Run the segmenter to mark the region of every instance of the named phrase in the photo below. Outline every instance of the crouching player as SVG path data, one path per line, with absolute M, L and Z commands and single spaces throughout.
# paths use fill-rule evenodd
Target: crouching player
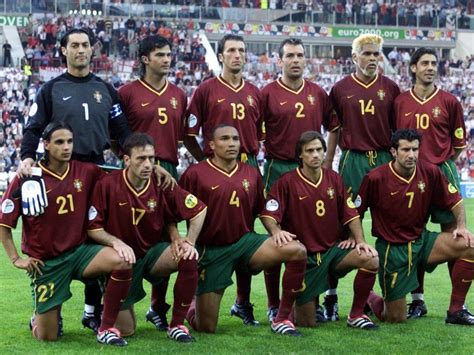
M 228 125 L 220 125 L 213 131 L 209 145 L 213 152 L 212 157 L 189 168 L 181 177 L 180 185 L 193 193 L 207 204 L 209 210 L 197 246 L 201 256 L 199 263 L 199 282 L 195 306 L 190 309 L 187 318 L 192 327 L 199 331 L 214 333 L 217 326 L 220 304 L 225 288 L 232 284 L 231 274 L 237 269 L 243 272 L 256 273 L 284 262 L 287 267 L 283 276 L 283 294 L 278 313 L 271 326 L 273 332 L 285 335 L 301 335 L 288 319 L 296 297 L 302 289 L 306 260 L 306 251 L 303 245 L 295 240 L 279 248 L 271 237 L 254 232 L 254 220 L 263 208 L 264 203 L 262 179 L 257 169 L 249 165 L 237 161 L 240 149 L 240 141 L 237 129 Z
M 86 217 L 90 199 L 94 185 L 101 174 L 101 170 L 94 164 L 70 160 L 73 149 L 73 134 L 71 128 L 63 122 L 55 121 L 46 126 L 42 136 L 44 142 L 45 156 L 39 163 L 47 192 L 49 205 L 44 214 L 34 217 L 22 216 L 22 250 L 26 257 L 20 257 L 14 244 L 11 230 L 15 228 L 22 212 L 21 199 L 14 197 L 14 192 L 20 187 L 20 180 L 16 176 L 4 196 L 0 216 L 0 238 L 8 256 L 15 267 L 26 270 L 30 276 L 34 296 L 35 314 L 31 323 L 33 335 L 40 340 L 56 340 L 58 336 L 60 309 L 62 304 L 71 297 L 70 284 L 73 279 L 85 281 L 101 275 L 110 274 L 110 280 L 107 285 L 104 299 L 103 330 L 97 339 L 102 343 L 122 346 L 127 344 L 112 328 L 121 306 L 122 300 L 126 297 L 131 281 L 132 265 L 134 261 L 133 250 L 122 242 L 117 241 L 108 247 L 86 243 Z
M 371 171 L 363 180 L 357 200 L 361 203 L 358 211 L 362 214 L 370 207 L 372 219 L 372 233 L 377 239 L 376 248 L 380 256 L 379 279 L 384 298 L 378 296 L 373 293 L 369 296 L 369 305 L 379 319 L 391 322 L 403 322 L 407 317 L 405 295 L 418 286 L 417 270 L 420 265 L 428 272 L 433 271 L 437 265 L 447 261 L 454 261 L 454 267 L 451 275 L 452 289 L 451 300 L 445 323 L 468 325 L 474 325 L 474 318 L 463 307 L 466 296 L 474 277 L 474 236 L 466 229 L 465 210 L 459 192 L 446 178 L 437 166 L 418 159 L 421 136 L 415 129 L 397 130 L 392 137 L 391 150 L 394 160 Z M 426 230 L 426 224 L 431 206 L 452 211 L 456 221 L 456 229 L 451 233 L 434 233 Z
M 315 131 L 307 131 L 301 135 L 296 145 L 296 156 L 299 160 L 300 167 L 281 176 L 270 190 L 264 210 L 261 216 L 264 225 L 279 246 L 285 245 L 295 238 L 306 246 L 308 257 L 305 279 L 305 288 L 296 301 L 296 325 L 308 327 L 315 326 L 316 320 L 316 311 L 315 298 L 328 288 L 328 274 L 340 278 L 354 269 L 358 269 L 354 282 L 354 295 L 352 307 L 346 324 L 352 328 L 371 329 L 378 328 L 363 311 L 370 291 L 374 285 L 379 261 L 376 250 L 365 243 L 359 215 L 338 174 L 322 167 L 326 145 L 322 135 Z M 354 236 L 354 241 L 339 242 L 346 224 Z
M 144 278 L 154 284 L 158 284 L 161 277 L 165 277 L 178 270 L 178 274 L 174 287 L 174 301 L 171 323 L 167 333 L 170 338 L 179 342 L 190 342 L 195 340 L 184 325 L 184 321 L 196 289 L 198 276 L 197 271 L 198 254 L 194 246 L 206 215 L 206 206 L 193 195 L 178 187 L 172 190 L 163 190 L 158 185 L 153 171 L 155 156 L 154 143 L 150 136 L 142 133 L 133 133 L 124 143 L 124 160 L 126 168 L 103 177 L 96 186 L 89 211 L 89 236 L 103 244 L 110 245 L 122 241 L 131 247 L 137 260 L 133 268 L 133 279 L 130 292 L 123 305 L 117 321 L 116 326 L 124 336 L 135 333 L 136 325 L 133 305 L 145 297 L 145 292 L 142 284 Z M 180 237 L 175 223 L 184 219 L 189 221 L 187 238 Z M 163 242 L 163 231 L 169 231 L 172 243 Z

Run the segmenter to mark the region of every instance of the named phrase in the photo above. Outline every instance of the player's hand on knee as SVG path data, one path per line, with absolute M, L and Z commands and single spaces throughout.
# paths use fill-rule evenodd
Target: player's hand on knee
M 359 242 L 361 243 L 357 243 L 355 247 L 358 254 L 359 255 L 361 255 L 362 251 L 366 253 L 369 256 L 373 257 L 377 257 L 378 255 L 378 251 L 377 253 L 376 249 L 364 242 Z
M 340 242 L 338 245 L 339 248 L 342 249 L 351 249 L 355 247 L 356 247 L 356 242 L 353 238 L 349 238 L 345 240 Z M 360 253 L 359 254 L 360 256 Z
M 466 228 L 456 228 L 453 232 L 453 239 L 462 238 L 464 239 L 466 247 L 469 247 L 474 248 L 474 237 L 472 233 Z
M 164 189 L 170 187 L 172 191 L 174 187 L 177 183 L 170 173 L 160 166 L 159 165 L 155 165 L 155 173 L 158 179 L 158 186 L 162 187 Z
M 171 242 L 170 247 L 173 259 L 174 260 L 179 260 L 179 259 L 181 256 L 182 252 L 182 248 L 181 246 L 182 242 L 181 239 L 183 238 L 177 238 Z
M 136 258 L 133 249 L 123 242 L 124 241 L 119 240 L 115 240 L 112 246 L 114 250 L 118 253 L 121 258 L 125 260 L 128 264 L 133 264 L 136 262 Z
M 45 209 L 48 205 L 48 201 L 46 189 L 44 182 L 42 178 L 42 169 L 34 167 L 32 169 L 32 173 L 31 177 L 28 177 L 23 180 L 21 186 L 21 192 L 23 215 L 30 216 L 37 216 L 44 213 Z
M 199 258 L 199 254 L 197 250 L 193 244 L 188 238 L 184 238 L 184 239 L 181 246 L 182 254 L 182 258 L 185 260 L 196 260 Z
M 282 230 L 277 233 L 272 235 L 271 237 L 274 243 L 277 247 L 281 247 L 287 244 L 293 240 L 296 239 L 296 235 L 283 230 Z
M 44 266 L 44 262 L 39 259 L 28 257 L 24 259 L 20 257 L 18 257 L 13 263 L 14 266 L 20 269 L 26 270 L 29 274 L 35 274 L 42 275 L 42 273 L 40 267 Z
M 27 158 L 21 161 L 17 171 L 17 175 L 21 178 L 23 178 L 28 177 L 32 175 L 32 166 L 33 168 L 35 162 L 34 161 L 32 158 Z

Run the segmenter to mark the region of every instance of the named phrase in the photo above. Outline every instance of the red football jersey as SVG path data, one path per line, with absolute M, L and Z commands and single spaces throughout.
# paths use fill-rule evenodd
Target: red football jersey
M 265 147 L 267 156 L 273 158 L 283 160 L 296 161 L 295 152 L 295 146 L 302 133 L 308 131 L 312 130 L 320 132 L 323 126 L 327 131 L 332 131 L 338 128 L 333 112 L 331 101 L 325 91 L 316 84 L 304 79 L 302 86 L 296 92 L 284 85 L 280 78 L 264 88 L 262 90 L 263 117 L 265 125 Z
M 192 97 L 187 113 L 186 135 L 198 135 L 201 127 L 204 140 L 204 153 L 208 156 L 212 155 L 212 151 L 209 146 L 209 142 L 212 137 L 213 130 L 220 124 L 227 124 L 235 127 L 240 134 L 241 152 L 246 153 L 257 154 L 259 149 L 258 141 L 262 136 L 261 100 L 260 93 L 257 87 L 243 80 L 241 85 L 235 88 L 226 82 L 221 76 L 204 81 L 199 85 Z
M 103 229 L 122 240 L 133 249 L 138 259 L 143 257 L 150 248 L 159 242 L 163 241 L 162 236 L 163 228 L 169 223 L 192 219 L 207 207 L 192 194 L 178 187 L 171 190 L 163 191 L 157 184 L 156 176 L 153 174 L 143 189 L 138 192 L 127 179 L 126 169 L 110 173 L 101 179 L 96 187 L 89 212 L 89 230 Z
M 419 157 L 434 164 L 440 164 L 452 157 L 455 153 L 454 149 L 457 148 L 461 149 L 466 147 L 466 141 L 465 126 L 462 106 L 454 96 L 447 92 L 436 88 L 432 95 L 423 101 L 417 97 L 412 89 L 400 95 L 395 101 L 396 126 L 398 129 L 407 128 L 417 129 L 422 135 L 422 142 L 420 146 L 420 153 Z
M 178 164 L 177 151 L 178 142 L 183 140 L 184 132 L 184 124 L 187 101 L 186 94 L 176 86 L 167 81 L 164 87 L 159 92 L 141 78 L 120 88 L 118 92 L 122 107 L 132 131 L 146 133 L 154 139 L 155 143 L 155 154 L 158 159 Z
M 427 222 L 430 207 L 435 206 L 446 210 L 450 210 L 463 200 L 455 187 L 451 185 L 438 167 L 430 163 L 419 160 L 412 176 L 407 180 L 396 173 L 393 167 L 393 162 L 383 165 L 369 172 L 364 178 L 355 204 L 360 203 L 359 212 L 362 216 L 366 210 L 370 208 L 372 219 L 372 234 L 376 237 L 380 237 L 390 242 L 397 243 L 405 243 L 419 238 Z
M 377 75 L 371 83 L 365 84 L 356 78 L 355 74 L 346 77 L 335 84 L 330 92 L 330 96 L 334 108 L 337 114 L 338 121 L 341 126 L 340 145 L 342 149 L 346 149 L 362 151 L 379 150 L 389 150 L 390 146 L 391 132 L 394 126 L 393 106 L 395 98 L 399 95 L 400 91 L 397 85 L 391 80 L 384 76 Z
M 336 173 L 330 170 L 323 169 L 319 180 L 316 184 L 306 178 L 301 170 L 299 168 L 285 174 L 275 182 L 270 191 L 261 217 L 270 217 L 280 224 L 283 230 L 296 234 L 298 240 L 302 242 L 310 253 L 324 252 L 336 244 L 341 237 L 343 226 L 353 220 L 360 217 L 346 190 L 341 177 Z
M 21 198 L 14 198 L 13 194 L 20 186 L 20 179 L 16 176 L 9 186 L 2 200 L 2 209 L 0 215 L 0 224 L 12 228 L 16 228 L 18 219 L 21 215 L 22 217 L 22 248 L 23 253 L 42 260 L 47 260 L 58 256 L 69 250 L 78 246 L 86 241 L 87 212 L 94 185 L 103 172 L 94 164 L 75 161 L 71 161 L 65 173 L 60 176 L 51 171 L 40 162 L 48 198 L 48 206 L 43 214 L 36 217 L 23 216 L 22 211 Z
M 182 176 L 179 183 L 185 189 L 193 193 L 208 206 L 206 217 L 198 242 L 201 245 L 227 245 L 235 243 L 246 233 L 253 231 L 255 218 L 261 211 L 264 205 L 263 186 L 259 171 L 250 165 L 239 162 L 233 171 L 229 173 L 221 169 L 212 163 L 210 158 L 188 168 Z

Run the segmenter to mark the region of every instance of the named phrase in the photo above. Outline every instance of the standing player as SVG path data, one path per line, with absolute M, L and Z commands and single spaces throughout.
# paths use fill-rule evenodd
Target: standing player
M 13 241 L 11 229 L 15 228 L 21 215 L 21 200 L 14 197 L 14 191 L 20 187 L 20 180 L 17 176 L 10 185 L 3 199 L 0 217 L 0 238 L 8 256 L 15 267 L 26 270 L 31 276 L 35 308 L 35 314 L 31 322 L 33 336 L 40 340 L 56 340 L 60 332 L 59 322 L 61 305 L 72 296 L 69 287 L 72 279 L 84 280 L 111 273 L 104 299 L 104 309 L 102 323 L 103 331 L 96 337 L 100 343 L 120 346 L 127 345 L 113 326 L 122 302 L 126 296 L 131 283 L 131 264 L 134 263 L 133 251 L 123 243 L 118 241 L 109 247 L 86 243 L 85 217 L 94 185 L 102 173 L 96 165 L 71 160 L 73 148 L 73 135 L 70 126 L 58 120 L 47 125 L 42 137 L 45 145 L 45 157 L 39 164 L 44 180 L 50 203 L 44 214 L 36 217 L 23 216 L 22 251 L 28 256 L 24 258 L 19 256 Z
M 194 247 L 206 215 L 206 206 L 194 196 L 178 187 L 171 190 L 163 190 L 157 184 L 157 179 L 153 171 L 156 153 L 154 149 L 154 143 L 150 136 L 142 133 L 133 133 L 124 144 L 124 161 L 127 169 L 113 172 L 102 178 L 96 187 L 89 212 L 89 236 L 107 246 L 121 240 L 132 248 L 137 260 L 133 268 L 132 287 L 119 315 L 117 326 L 126 335 L 133 335 L 136 327 L 133 305 L 145 296 L 142 284 L 144 278 L 156 284 L 161 276 L 168 277 L 173 272 L 178 271 L 174 289 L 174 297 L 173 316 L 167 333 L 170 338 L 179 342 L 190 342 L 195 340 L 184 325 L 184 320 L 197 286 L 197 253 Z M 184 219 L 190 222 L 186 239 L 179 236 L 175 223 Z M 169 228 L 173 245 L 164 241 L 162 237 L 163 231 Z
M 434 83 L 436 79 L 438 60 L 434 50 L 427 48 L 421 48 L 413 53 L 410 62 L 410 69 L 414 85 L 412 89 L 400 95 L 395 101 L 396 128 L 410 128 L 418 130 L 423 137 L 423 143 L 420 148 L 420 159 L 438 165 L 451 184 L 460 190 L 460 181 L 454 161 L 466 146 L 465 126 L 462 106 L 453 95 L 436 87 Z M 418 268 L 419 273 L 418 277 L 419 287 L 412 292 L 412 300 L 408 312 L 408 318 L 417 318 L 426 314 L 427 310 L 424 300 L 423 292 L 424 280 L 424 268 Z M 441 232 L 453 232 L 456 227 L 456 220 L 451 212 L 433 208 L 431 212 L 431 222 L 441 224 Z M 452 264 L 448 263 L 450 271 L 452 273 Z
M 330 92 L 330 96 L 340 124 L 339 143 L 342 153 L 339 165 L 339 171 L 349 192 L 354 199 L 357 195 L 360 184 L 365 174 L 374 168 L 391 160 L 389 152 L 391 132 L 394 126 L 393 117 L 394 100 L 399 95 L 400 91 L 397 85 L 385 76 L 377 74 L 378 63 L 382 52 L 383 39 L 379 35 L 369 34 L 358 36 L 352 43 L 352 58 L 356 68 L 356 72 L 344 78 L 335 84 Z M 325 298 L 325 305 L 328 319 L 334 320 L 338 319 L 337 310 L 337 295 L 336 290 L 337 280 L 333 280 Z
M 160 36 L 149 36 L 141 41 L 139 49 L 142 71 L 142 77 L 135 81 L 124 86 L 119 89 L 119 98 L 130 127 L 132 131 L 146 133 L 152 137 L 155 142 L 155 163 L 166 169 L 177 181 L 178 177 L 176 168 L 178 164 L 177 152 L 178 148 L 178 142 L 183 140 L 185 112 L 187 103 L 187 97 L 183 91 L 167 80 L 170 68 L 172 44 L 165 38 Z M 170 307 L 166 302 L 166 295 L 168 280 L 164 278 L 160 284 L 152 288 L 151 305 L 146 315 L 147 320 L 151 321 L 158 330 L 166 331 L 168 327 L 168 322 L 165 315 Z
M 306 263 L 306 252 L 303 245 L 293 240 L 283 240 L 277 235 L 270 238 L 254 232 L 254 220 L 264 206 L 263 186 L 259 171 L 252 166 L 236 161 L 240 151 L 239 134 L 235 128 L 227 125 L 221 125 L 216 128 L 209 143 L 214 153 L 213 157 L 192 166 L 181 177 L 180 184 L 208 204 L 208 213 L 198 243 L 198 248 L 201 252 L 199 267 L 200 274 L 195 308 L 191 308 L 187 318 L 191 326 L 197 330 L 212 333 L 216 331 L 220 304 L 225 288 L 232 284 L 231 275 L 236 268 L 248 273 L 257 273 L 262 270 L 285 262 L 286 268 L 283 277 L 283 293 L 278 313 L 271 325 L 273 332 L 285 335 L 301 335 L 288 319 L 296 297 L 304 288 L 303 280 Z
M 338 124 L 330 121 L 333 117 L 332 105 L 326 92 L 316 84 L 303 78 L 305 63 L 305 53 L 303 44 L 300 39 L 290 38 L 282 41 L 279 48 L 279 65 L 282 69 L 282 77 L 265 87 L 262 91 L 262 102 L 265 127 L 265 141 L 266 159 L 264 176 L 265 186 L 265 191 L 269 191 L 271 186 L 283 173 L 293 170 L 298 167 L 298 161 L 294 154 L 296 143 L 303 132 L 313 130 L 321 132 L 323 126 L 329 133 L 329 151 L 325 160 L 326 167 L 331 168 L 337 141 L 337 135 L 331 131 L 337 130 Z M 265 279 L 268 297 L 268 313 L 270 322 L 278 311 L 279 295 L 280 267 L 265 271 Z
M 322 168 L 326 147 L 326 143 L 322 135 L 315 131 L 303 132 L 296 145 L 296 153 L 300 161 L 300 167 L 285 174 L 275 182 L 267 198 L 266 206 L 261 216 L 263 224 L 273 236 L 279 235 L 288 241 L 295 237 L 304 244 L 309 254 L 305 278 L 306 289 L 296 299 L 296 321 L 299 326 L 315 326 L 316 317 L 315 298 L 327 289 L 329 271 L 341 278 L 355 268 L 359 269 L 354 281 L 354 296 L 353 305 L 347 321 L 348 326 L 363 329 L 374 329 L 378 327 L 363 313 L 368 296 L 374 285 L 379 261 L 375 249 L 365 243 L 360 218 L 354 205 L 345 188 L 341 177 L 331 170 Z M 355 250 L 351 243 L 345 242 L 338 245 L 344 226 L 348 226 L 354 236 Z
M 213 154 L 209 144 L 212 139 L 212 130 L 220 124 L 230 125 L 236 128 L 239 134 L 241 145 L 239 157 L 240 161 L 245 162 L 257 167 L 256 157 L 259 149 L 259 140 L 262 135 L 261 99 L 259 90 L 252 84 L 243 79 L 243 70 L 246 59 L 246 49 L 243 37 L 236 35 L 230 34 L 224 36 L 220 41 L 218 47 L 218 58 L 222 65 L 222 74 L 215 78 L 207 80 L 198 87 L 193 95 L 188 110 L 188 115 L 185 139 L 185 146 L 196 159 L 200 161 Z M 258 325 L 253 314 L 253 307 L 250 302 L 250 291 L 251 275 L 245 275 L 237 271 L 237 299 L 230 313 L 243 319 L 244 324 L 251 325 Z M 196 138 L 201 128 L 204 141 L 204 151 L 199 145 Z
M 474 325 L 474 318 L 463 307 L 467 293 L 474 277 L 474 236 L 466 229 L 465 211 L 461 196 L 455 186 L 450 183 L 436 165 L 418 159 L 421 136 L 415 129 L 397 130 L 393 135 L 391 151 L 394 157 L 393 161 L 369 172 L 362 182 L 359 194 L 361 204 L 359 208 L 361 215 L 370 207 L 372 219 L 372 234 L 377 237 L 376 248 L 380 256 L 379 279 L 384 298 L 371 293 L 368 303 L 378 318 L 390 322 L 401 322 L 407 319 L 406 294 L 418 286 L 417 275 L 417 268 L 421 266 L 431 273 L 437 265 L 450 260 L 456 260 L 451 276 L 452 288 L 451 300 L 445 323 L 468 325 Z M 456 229 L 451 233 L 438 233 L 430 232 L 425 228 L 431 206 L 453 211 L 456 221 Z

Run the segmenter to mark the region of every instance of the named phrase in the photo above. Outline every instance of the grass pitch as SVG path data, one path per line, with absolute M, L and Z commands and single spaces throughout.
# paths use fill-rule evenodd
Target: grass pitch
M 100 351 L 106 353 L 200 353 L 211 354 L 234 353 L 276 354 L 293 353 L 340 353 L 344 352 L 361 353 L 463 353 L 470 354 L 474 353 L 473 328 L 445 324 L 444 319 L 449 302 L 451 286 L 446 265 L 439 266 L 434 273 L 427 275 L 425 279 L 425 297 L 428 307 L 428 315 L 422 319 L 410 321 L 400 325 L 381 324 L 379 331 L 371 332 L 351 329 L 346 326 L 345 322 L 352 300 L 352 281 L 355 273 L 353 272 L 339 282 L 340 321 L 321 325 L 313 329 L 301 329 L 304 337 L 296 338 L 289 338 L 272 334 L 266 318 L 266 296 L 263 278 L 261 274 L 254 278 L 251 297 L 255 307 L 255 314 L 261 325 L 257 327 L 244 327 L 240 320 L 229 315 L 229 310 L 234 300 L 235 294 L 235 286 L 227 288 L 222 303 L 217 334 L 211 335 L 194 333 L 198 342 L 191 344 L 178 344 L 167 339 L 165 333 L 158 332 L 143 319 L 149 303 L 148 297 L 136 305 L 137 323 L 137 334 L 129 338 L 129 347 L 120 349 L 99 345 L 91 331 L 83 328 L 80 322 L 83 308 L 83 285 L 77 282 L 72 283 L 73 298 L 63 305 L 64 329 L 65 334 L 59 341 L 52 343 L 38 342 L 32 336 L 27 325 L 33 309 L 28 277 L 23 271 L 13 268 L 2 249 L 0 247 L 0 354 L 9 353 L 79 353 Z M 474 232 L 474 199 L 465 201 L 470 230 Z M 367 218 L 363 223 L 366 236 L 370 234 L 370 223 Z M 468 297 L 467 302 L 474 311 L 473 290 Z M 21 243 L 18 230 L 14 236 L 18 248 Z M 171 304 L 172 291 L 171 286 L 168 292 L 168 300 Z M 258 231 L 262 232 L 263 228 L 258 223 Z M 368 237 L 372 244 L 375 238 Z M 375 290 L 379 291 L 378 282 Z

